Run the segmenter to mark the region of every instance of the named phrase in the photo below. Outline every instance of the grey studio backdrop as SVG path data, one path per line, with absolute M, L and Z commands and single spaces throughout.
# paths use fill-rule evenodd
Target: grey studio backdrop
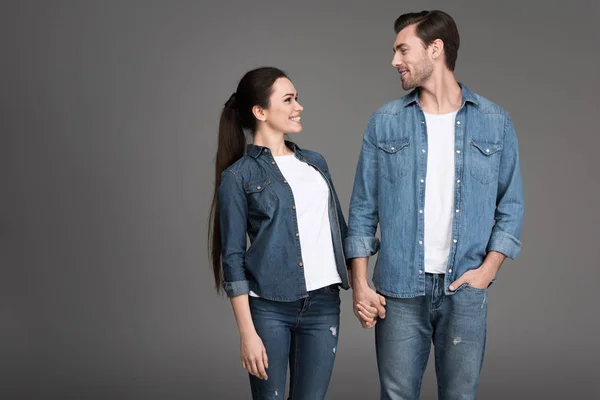
M 208 212 L 212 194 L 218 118 L 222 107 L 245 71 L 265 64 L 287 70 L 304 104 L 304 131 L 293 138 L 302 146 L 326 155 L 346 214 L 364 127 L 373 110 L 403 94 L 397 73 L 391 66 L 394 20 L 400 13 L 440 7 L 456 18 L 462 38 L 456 76 L 476 92 L 504 106 L 512 115 L 520 143 L 526 205 L 522 252 L 518 260 L 505 262 L 497 282 L 490 290 L 487 352 L 480 383 L 479 399 L 591 399 L 600 396 L 597 361 L 600 357 L 598 341 L 599 138 L 598 131 L 598 2 L 458 1 L 329 1 L 271 2 L 262 0 L 230 2 L 162 1 L 2 1 L 0 5 L 0 179 L 0 399 L 249 399 L 248 379 L 239 362 L 239 340 L 229 301 L 215 294 L 206 249 Z M 336 365 L 328 394 L 328 399 L 375 399 L 379 396 L 373 330 L 362 330 L 352 313 L 350 292 L 342 293 L 342 317 Z M 431 359 L 423 382 L 423 399 L 435 399 L 435 377 Z

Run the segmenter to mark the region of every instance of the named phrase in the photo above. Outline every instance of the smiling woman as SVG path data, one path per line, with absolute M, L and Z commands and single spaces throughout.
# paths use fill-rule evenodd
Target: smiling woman
M 290 394 L 292 398 L 324 399 L 330 380 L 337 350 L 340 310 L 339 288 L 349 289 L 348 275 L 342 245 L 347 228 L 325 159 L 318 153 L 300 148 L 293 142 L 284 140 L 284 134 L 302 132 L 301 107 L 295 86 L 280 69 L 265 66 L 248 72 L 241 80 L 236 91 L 224 105 L 219 128 L 219 144 L 216 160 L 216 183 L 211 212 L 212 222 L 211 254 L 217 291 L 223 289 L 230 298 L 241 338 L 241 365 L 249 372 L 253 399 L 284 398 L 287 366 L 291 366 Z M 243 153 L 246 145 L 244 129 L 252 135 L 252 142 Z

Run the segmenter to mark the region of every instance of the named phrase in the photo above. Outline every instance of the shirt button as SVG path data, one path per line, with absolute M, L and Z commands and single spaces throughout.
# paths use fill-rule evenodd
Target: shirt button
M 461 183 L 461 180 L 460 179 L 455 182 L 460 183 Z
M 297 264 L 301 267 L 303 267 L 303 263 L 301 262 L 300 262 Z
M 296 208 L 295 204 L 294 206 L 293 204 L 292 209 L 295 210 Z
M 422 245 L 424 243 L 421 241 L 419 241 L 419 244 Z
M 490 149 L 486 149 L 486 152 L 489 153 L 490 151 Z
M 268 151 L 268 149 L 264 149 L 264 152 L 267 153 Z
M 459 213 L 461 211 L 458 209 L 457 208 L 456 213 Z
M 456 150 L 456 153 L 459 154 L 460 152 L 460 150 Z
M 421 275 L 423 272 L 424 271 L 420 270 L 417 272 Z
M 275 161 L 272 161 L 271 164 L 274 165 L 276 164 Z
M 457 243 L 457 240 L 455 239 L 454 238 L 453 243 Z
M 420 212 L 422 215 L 423 211 L 424 210 L 419 210 L 419 214 Z
M 261 186 L 257 186 L 256 189 L 259 190 L 261 189 Z
M 420 182 L 423 183 L 424 183 L 424 179 L 421 179 Z
M 298 237 L 299 237 L 299 233 L 296 233 L 295 236 Z
M 462 123 L 459 121 L 456 122 L 458 126 L 459 125 Z
M 287 180 L 283 180 L 283 183 L 286 184 L 287 182 Z
M 426 122 L 423 120 L 421 120 L 421 124 L 424 124 Z
M 425 153 L 427 151 L 424 149 L 422 149 L 422 153 Z
M 391 150 L 395 150 L 395 147 L 391 147 Z
M 452 273 L 452 269 L 448 269 L 450 270 L 447 272 Z

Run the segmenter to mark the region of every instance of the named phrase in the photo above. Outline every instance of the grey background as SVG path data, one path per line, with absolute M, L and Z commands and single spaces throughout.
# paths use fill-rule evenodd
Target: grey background
M 0 6 L 0 399 L 240 399 L 249 397 L 247 376 L 239 366 L 239 340 L 229 302 L 215 295 L 206 249 L 208 211 L 213 189 L 213 165 L 220 109 L 245 71 L 261 65 L 275 65 L 289 72 L 304 106 L 304 131 L 293 138 L 301 145 L 326 155 L 346 213 L 363 130 L 372 111 L 403 94 L 397 73 L 391 66 L 394 20 L 400 13 L 435 8 L 446 10 L 456 19 L 462 38 L 456 74 L 469 88 L 504 106 L 511 114 L 519 136 L 526 202 L 521 258 L 504 264 L 498 282 L 490 290 L 488 344 L 478 397 L 485 399 L 538 399 L 597 398 L 600 394 L 597 376 L 598 344 L 598 187 L 600 139 L 598 133 L 598 2 L 534 3 L 523 1 L 414 1 L 274 2 L 258 0 L 233 2 L 155 1 L 1 1 Z M 343 293 L 342 322 L 338 355 L 328 399 L 374 399 L 379 395 L 372 330 L 362 330 L 352 314 L 350 293 Z M 422 399 L 435 399 L 435 379 L 431 362 L 425 376 Z

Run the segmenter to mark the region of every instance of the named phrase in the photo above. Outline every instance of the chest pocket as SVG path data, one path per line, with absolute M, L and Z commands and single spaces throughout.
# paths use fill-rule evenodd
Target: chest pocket
M 249 223 L 254 230 L 257 231 L 264 220 L 267 220 L 272 218 L 278 205 L 278 198 L 273 187 L 272 187 L 270 179 L 267 179 L 256 182 L 245 184 L 245 190 L 247 199 Z
M 378 154 L 379 160 L 379 169 L 382 178 L 393 183 L 398 182 L 408 173 L 410 156 L 409 152 L 410 140 L 407 138 L 402 138 L 377 142 L 377 146 L 379 150 Z
M 471 176 L 482 184 L 488 184 L 498 180 L 499 166 L 503 147 L 501 142 L 496 142 L 484 141 L 472 139 L 471 142 L 471 150 L 470 154 L 471 160 L 471 167 L 470 165 Z

